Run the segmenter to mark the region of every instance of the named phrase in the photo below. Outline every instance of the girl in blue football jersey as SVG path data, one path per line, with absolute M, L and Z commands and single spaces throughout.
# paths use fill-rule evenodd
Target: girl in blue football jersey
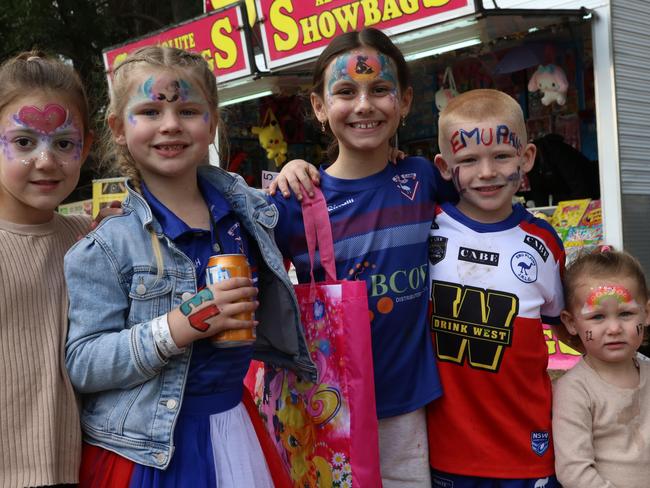
M 322 131 L 333 135 L 333 142 L 328 152 L 330 163 L 311 175 L 319 184 L 327 201 L 333 234 L 338 279 L 365 280 L 367 285 L 370 312 L 382 479 L 385 487 L 430 487 L 430 482 L 424 406 L 442 394 L 427 325 L 427 240 L 436 201 L 444 184 L 438 172 L 428 160 L 416 157 L 405 158 L 397 168 L 388 161 L 392 140 L 409 112 L 413 95 L 406 63 L 400 50 L 379 30 L 368 28 L 358 32 L 349 32 L 335 38 L 318 58 L 314 69 L 311 104 Z M 280 220 L 274 233 L 282 254 L 292 259 L 300 282 L 309 281 L 309 264 L 299 199 L 274 196 L 273 200 L 280 211 Z M 294 187 L 306 173 L 303 162 L 296 162 L 282 173 Z M 444 185 L 445 198 L 452 196 L 454 191 Z

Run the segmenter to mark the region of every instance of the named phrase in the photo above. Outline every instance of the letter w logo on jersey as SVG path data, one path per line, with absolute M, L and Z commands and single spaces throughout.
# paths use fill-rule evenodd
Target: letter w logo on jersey
M 497 372 L 503 357 L 505 347 L 509 347 L 512 343 L 513 324 L 518 312 L 518 298 L 512 294 L 493 290 L 489 290 L 433 280 L 431 290 L 432 308 L 431 331 L 435 334 L 436 350 L 438 360 L 462 364 L 466 356 L 470 366 L 477 369 Z

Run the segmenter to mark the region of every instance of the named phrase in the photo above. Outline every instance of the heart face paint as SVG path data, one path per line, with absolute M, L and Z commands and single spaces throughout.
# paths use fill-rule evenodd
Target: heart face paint
M 56 103 L 48 103 L 42 109 L 33 105 L 21 107 L 18 112 L 9 117 L 9 123 L 3 127 L 0 137 L 0 143 L 3 147 L 3 154 L 8 161 L 17 161 L 26 166 L 39 161 L 45 161 L 49 157 L 53 157 L 60 166 L 80 164 L 83 145 L 83 137 L 81 132 L 76 126 L 68 110 Z

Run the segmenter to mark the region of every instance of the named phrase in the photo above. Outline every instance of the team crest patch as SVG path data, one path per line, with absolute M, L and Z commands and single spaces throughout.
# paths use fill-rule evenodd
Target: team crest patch
M 537 280 L 538 268 L 535 258 L 529 253 L 525 251 L 519 251 L 512 256 L 510 264 L 511 265 L 511 269 L 515 276 L 521 281 L 525 283 L 532 283 Z
M 417 180 L 417 173 L 408 173 L 408 174 L 395 175 L 392 179 L 396 184 L 402 195 L 406 196 L 409 200 L 413 201 L 416 195 L 419 186 L 419 182 Z
M 536 432 L 531 432 L 531 448 L 536 455 L 541 456 L 545 454 L 548 449 L 550 441 L 550 436 L 549 432 L 545 431 L 538 431 Z
M 434 265 L 441 261 L 445 258 L 448 238 L 434 235 L 435 236 L 429 236 L 429 244 L 428 255 L 430 264 Z

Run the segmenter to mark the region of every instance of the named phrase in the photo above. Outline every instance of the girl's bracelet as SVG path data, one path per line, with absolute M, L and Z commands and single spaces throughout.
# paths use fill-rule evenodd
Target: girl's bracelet
M 154 318 L 151 322 L 152 332 L 155 344 L 159 352 L 160 352 L 164 359 L 183 353 L 186 348 L 179 348 L 174 341 L 171 335 L 167 318 L 167 314 Z

